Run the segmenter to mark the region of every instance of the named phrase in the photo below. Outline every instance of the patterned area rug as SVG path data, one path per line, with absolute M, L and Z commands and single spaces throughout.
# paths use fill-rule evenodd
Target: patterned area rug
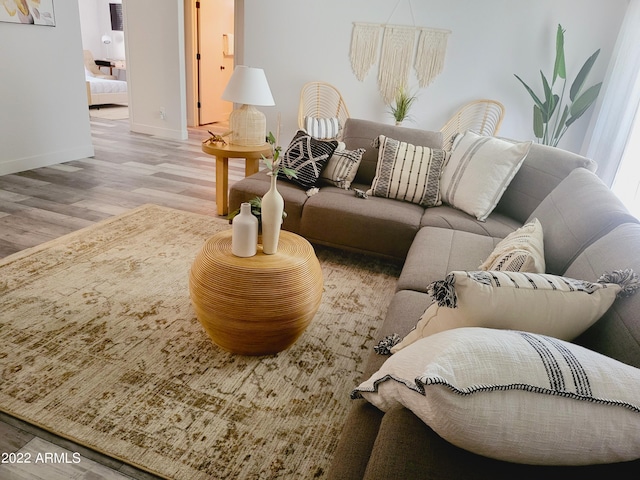
M 324 248 L 315 248 L 323 269 L 325 288 L 322 304 L 313 322 L 295 345 L 280 354 L 261 357 L 236 356 L 222 351 L 209 340 L 196 318 L 189 299 L 188 269 L 206 238 L 229 226 L 224 220 L 151 205 L 147 205 L 35 248 L 14 255 L 0 261 L 0 410 L 163 477 L 179 479 L 233 478 L 237 479 L 322 478 L 326 473 L 350 404 L 349 394 L 361 375 L 361 365 L 374 344 L 376 332 L 393 292 L 400 267 L 381 261 Z

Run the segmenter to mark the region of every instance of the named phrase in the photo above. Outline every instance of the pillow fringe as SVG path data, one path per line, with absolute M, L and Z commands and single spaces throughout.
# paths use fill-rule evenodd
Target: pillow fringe
M 392 355 L 391 348 L 399 343 L 403 339 L 396 333 L 392 333 L 394 334 L 388 335 L 378 342 L 378 344 L 374 346 L 374 351 L 379 355 Z
M 640 287 L 640 281 L 637 274 L 631 269 L 625 269 L 623 270 L 617 270 L 605 273 L 596 281 L 599 283 L 613 283 L 618 285 L 621 287 L 621 291 L 617 295 L 617 297 L 628 297 L 634 294 Z
M 455 281 L 455 276 L 449 273 L 444 280 L 435 281 L 428 285 L 427 292 L 437 302 L 438 306 L 452 308 L 457 308 L 457 298 L 454 285 Z

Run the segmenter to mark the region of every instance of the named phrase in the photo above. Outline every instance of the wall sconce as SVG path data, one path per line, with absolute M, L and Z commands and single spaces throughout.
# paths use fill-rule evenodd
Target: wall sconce
M 102 43 L 106 45 L 107 47 L 107 58 L 110 58 L 110 49 L 109 45 L 112 43 L 112 39 L 110 35 L 104 34 L 101 39 Z

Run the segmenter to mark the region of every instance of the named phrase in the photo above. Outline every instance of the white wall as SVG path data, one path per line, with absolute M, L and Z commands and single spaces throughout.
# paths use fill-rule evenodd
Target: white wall
M 603 79 L 627 5 L 629 0 L 482 0 L 437 0 L 401 1 L 392 16 L 396 2 L 388 0 L 269 0 L 244 0 L 245 30 L 244 64 L 265 69 L 276 103 L 276 107 L 262 107 L 268 118 L 268 129 L 275 130 L 277 113 L 282 112 L 282 138 L 291 138 L 297 127 L 297 111 L 300 87 L 307 81 L 320 80 L 332 83 L 341 91 L 352 116 L 391 123 L 392 119 L 377 90 L 377 64 L 361 83 L 352 72 L 349 59 L 352 22 L 387 23 L 451 29 L 443 73 L 429 86 L 419 91 L 419 99 L 412 112 L 414 122 L 405 125 L 437 131 L 461 104 L 480 98 L 494 98 L 506 106 L 506 114 L 500 135 L 519 139 L 534 139 L 532 129 L 532 100 L 515 78 L 514 72 L 540 92 L 539 69 L 551 77 L 555 52 L 555 34 L 558 22 L 566 29 L 565 46 L 569 79 L 573 79 L 588 56 L 600 47 L 602 51 L 589 79 L 590 85 Z M 592 110 L 571 127 L 559 146 L 579 152 Z M 412 72 L 410 87 L 418 85 Z
M 130 120 L 131 130 L 135 132 L 157 135 L 167 138 L 184 139 L 188 138 L 186 118 L 186 93 L 184 39 L 184 0 L 124 0 L 123 5 L 125 21 L 125 43 L 127 63 L 127 77 L 129 93 Z M 165 112 L 162 119 L 161 110 Z
M 91 139 L 83 63 L 78 6 L 76 1 L 55 1 L 56 27 L 51 27 L 4 23 L 0 24 L 0 132 L 0 175 L 54 164 L 92 156 L 94 152 Z

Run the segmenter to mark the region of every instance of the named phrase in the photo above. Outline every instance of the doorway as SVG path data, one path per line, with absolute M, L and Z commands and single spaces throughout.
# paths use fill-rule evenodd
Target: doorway
M 221 100 L 222 93 L 233 71 L 235 54 L 234 27 L 235 15 L 234 0 L 201 0 L 184 2 L 187 9 L 185 17 L 187 37 L 186 48 L 188 89 L 187 87 L 188 103 L 188 126 L 200 126 L 226 122 L 233 107 L 232 103 Z

